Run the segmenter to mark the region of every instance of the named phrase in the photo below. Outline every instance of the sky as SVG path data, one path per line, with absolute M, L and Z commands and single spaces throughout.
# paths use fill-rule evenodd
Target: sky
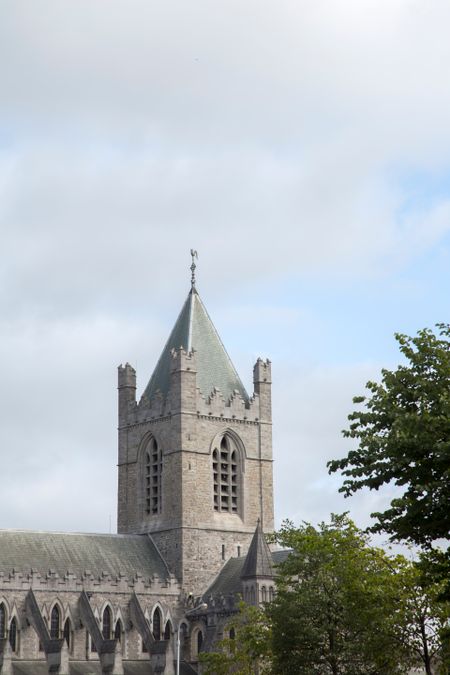
M 393 497 L 393 488 L 344 499 L 338 491 L 342 479 L 327 474 L 326 461 L 345 456 L 350 446 L 341 433 L 353 408 L 352 397 L 363 393 L 366 380 L 379 379 L 381 367 L 395 368 L 400 360 L 394 332 L 413 333 L 448 319 L 450 254 L 450 40 L 450 4 L 445 0 L 229 0 L 225 2 L 166 0 L 2 0 L 0 7 L 0 287 L 0 528 L 109 532 L 116 530 L 117 366 L 128 361 L 138 370 L 138 397 L 144 389 L 190 287 L 190 248 L 198 249 L 197 288 L 246 387 L 251 391 L 252 367 L 258 355 L 272 360 L 276 523 L 327 520 L 330 513 L 347 511 L 361 528 Z

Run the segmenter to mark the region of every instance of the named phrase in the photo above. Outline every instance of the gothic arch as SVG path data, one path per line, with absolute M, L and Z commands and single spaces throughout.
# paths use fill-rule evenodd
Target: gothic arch
M 10 647 L 11 645 L 12 652 L 17 654 L 19 652 L 20 640 L 20 627 L 19 614 L 15 602 L 11 608 L 9 619 L 8 636 Z
M 102 619 L 101 620 L 101 627 L 102 635 L 105 640 L 111 639 L 113 628 L 113 612 L 110 604 L 106 602 L 103 608 L 101 615 Z
M 167 619 L 165 623 L 163 638 L 165 640 L 170 640 L 173 634 L 173 627 L 172 623 L 170 619 Z
M 61 607 L 58 601 L 55 601 L 52 605 L 50 611 L 50 616 L 49 631 L 51 639 L 59 639 L 61 634 L 62 612 Z
M 205 636 L 202 628 L 200 625 L 196 625 L 192 631 L 191 636 L 191 657 L 193 661 L 198 661 L 198 656 L 204 641 Z
M 162 482 L 163 460 L 163 451 L 160 441 L 153 432 L 147 432 L 140 441 L 138 452 L 138 463 L 140 478 L 140 486 L 142 497 L 142 515 L 145 517 L 151 517 L 160 514 L 162 509 Z
M 72 653 L 73 647 L 73 623 L 70 617 L 68 615 L 63 624 L 62 636 L 65 642 L 70 653 Z
M 152 609 L 151 620 L 151 628 L 154 639 L 158 641 L 162 639 L 163 627 L 163 614 L 161 606 L 157 603 Z
M 214 437 L 210 447 L 213 491 L 212 503 L 215 512 L 235 514 L 243 517 L 243 502 L 245 459 L 245 450 L 242 440 L 233 430 L 226 428 Z
M 237 432 L 229 427 L 225 427 L 214 436 L 211 442 L 209 451 L 211 455 L 214 448 L 223 436 L 227 436 L 231 438 L 239 451 L 242 464 L 242 471 L 245 472 L 245 464 L 244 460 L 247 459 L 247 455 L 246 451 L 245 446 L 241 438 Z
M 0 597 L 0 639 L 5 638 L 7 633 L 8 619 L 8 611 L 6 602 Z

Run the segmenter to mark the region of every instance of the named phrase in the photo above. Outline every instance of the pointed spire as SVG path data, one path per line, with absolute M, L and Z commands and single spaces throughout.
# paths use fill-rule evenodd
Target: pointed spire
M 206 397 L 210 396 L 214 389 L 219 389 L 226 401 L 237 392 L 248 402 L 249 397 L 243 385 L 195 287 L 195 262 L 191 289 L 174 326 L 144 393 L 146 397 L 150 400 L 159 390 L 163 396 L 167 396 L 170 386 L 170 377 L 172 358 L 171 350 L 183 348 L 187 352 L 196 351 L 197 375 L 197 384 L 202 394 Z
M 261 527 L 260 519 L 258 517 L 257 526 L 248 551 L 241 573 L 241 579 L 260 577 L 273 577 L 272 555 Z

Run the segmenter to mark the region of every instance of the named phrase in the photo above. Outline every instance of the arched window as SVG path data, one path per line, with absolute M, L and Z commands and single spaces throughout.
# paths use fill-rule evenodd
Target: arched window
M 269 601 L 272 602 L 274 598 L 274 590 L 272 586 L 270 587 L 269 588 Z
M 267 590 L 265 586 L 262 586 L 261 591 L 261 598 L 262 602 L 267 602 Z
M 197 634 L 197 653 L 200 653 L 203 642 L 203 634 L 201 630 L 199 630 Z
M 122 638 L 122 634 L 123 630 L 121 621 L 119 618 L 116 623 L 114 633 L 114 638 L 120 642 L 121 642 Z
M 63 638 L 65 641 L 69 650 L 71 649 L 71 625 L 70 620 L 71 619 L 67 618 L 64 624 L 63 633 Z
M 161 513 L 161 487 L 162 465 L 162 454 L 156 440 L 152 437 L 149 442 L 145 454 L 145 465 L 144 469 L 146 513 L 150 515 Z
M 255 590 L 253 586 L 252 586 L 250 590 L 250 604 L 254 605 L 255 603 Z
M 153 614 L 153 631 L 152 629 L 153 636 L 156 641 L 159 641 L 161 638 L 161 613 L 159 609 L 160 608 L 156 608 Z
M 12 652 L 15 653 L 17 652 L 17 624 L 15 616 L 10 623 L 9 634 L 9 643 L 11 647 Z
M 0 605 L 0 639 L 5 638 L 6 632 L 6 610 L 5 606 L 2 602 Z
M 235 629 L 236 628 L 232 627 L 229 632 L 229 636 L 230 640 L 235 640 L 236 635 L 235 633 Z
M 107 640 L 111 638 L 111 630 L 112 620 L 110 607 L 106 606 L 103 612 L 102 623 L 102 634 L 104 639 Z
M 239 452 L 233 440 L 229 435 L 224 434 L 212 452 L 213 466 L 214 511 L 223 512 L 237 513 L 239 509 L 239 491 L 240 487 L 239 464 Z
M 165 626 L 164 635 L 164 640 L 170 640 L 171 636 L 171 626 L 170 621 L 167 621 Z
M 54 605 L 54 606 L 51 612 L 50 625 L 50 637 L 53 639 L 58 639 L 60 636 L 60 611 L 58 605 Z

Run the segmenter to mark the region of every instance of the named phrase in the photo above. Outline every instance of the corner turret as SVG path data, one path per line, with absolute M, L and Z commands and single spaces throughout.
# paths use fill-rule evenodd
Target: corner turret
M 127 421 L 130 403 L 136 403 L 136 370 L 127 362 L 124 366 L 120 365 L 118 368 L 118 384 L 119 398 L 118 402 L 119 408 L 119 427 L 123 426 Z
M 271 372 L 271 362 L 267 359 L 265 361 L 259 357 L 254 366 L 253 372 L 254 392 L 259 398 L 260 412 L 260 419 L 266 421 L 270 422 L 272 418 L 271 399 L 271 387 L 272 383 Z

